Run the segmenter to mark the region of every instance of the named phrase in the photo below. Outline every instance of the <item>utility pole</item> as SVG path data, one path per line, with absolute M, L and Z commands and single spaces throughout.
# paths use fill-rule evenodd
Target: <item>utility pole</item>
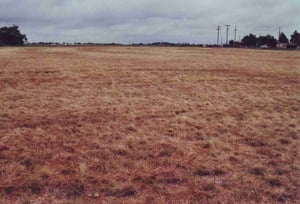
M 219 45 L 219 35 L 221 28 L 221 26 L 217 26 L 217 45 Z
M 278 38 L 278 42 L 280 37 L 281 31 L 281 27 L 279 27 Z
M 230 25 L 224 25 L 227 27 L 226 32 L 226 45 L 228 45 L 228 34 Z
M 237 31 L 237 25 L 235 25 L 234 36 L 234 41 L 236 41 Z

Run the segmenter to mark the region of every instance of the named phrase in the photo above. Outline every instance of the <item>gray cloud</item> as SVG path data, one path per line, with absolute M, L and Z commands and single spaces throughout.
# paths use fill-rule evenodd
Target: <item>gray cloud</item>
M 15 24 L 19 25 L 22 31 L 27 34 L 29 41 L 88 42 L 119 42 L 123 43 L 136 42 L 168 41 L 175 42 L 208 43 L 215 42 L 216 36 L 216 26 L 219 25 L 223 26 L 222 35 L 224 39 L 225 30 L 224 25 L 231 23 L 230 38 L 233 39 L 233 28 L 235 24 L 238 25 L 238 36 L 243 36 L 251 32 L 255 34 L 268 34 L 277 35 L 278 26 L 281 26 L 283 31 L 289 35 L 296 29 L 300 30 L 300 0 L 294 0 L 188 0 L 87 0 L 89 1 L 77 0 L 0 0 L 0 26 Z

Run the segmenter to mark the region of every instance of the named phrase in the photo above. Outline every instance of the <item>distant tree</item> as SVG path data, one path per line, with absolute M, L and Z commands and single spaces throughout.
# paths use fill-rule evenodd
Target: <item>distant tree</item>
M 256 46 L 257 44 L 257 37 L 254 35 L 250 33 L 250 34 L 244 37 L 243 36 L 242 42 L 247 46 L 251 46 L 249 47 L 253 46 Z
M 0 45 L 9 46 L 16 46 L 23 45 L 27 40 L 27 38 L 25 34 L 21 34 L 20 30 L 19 32 L 19 27 L 16 25 L 14 25 L 10 27 L 4 27 L 0 28 Z
M 266 45 L 269 47 L 273 47 L 272 48 L 276 47 L 277 43 L 277 41 L 274 37 L 270 35 L 265 35 L 267 36 L 261 36 L 257 39 L 259 40 L 257 41 L 259 46 Z
M 289 43 L 289 41 L 285 34 L 282 32 L 281 32 L 279 36 L 279 43 Z
M 291 39 L 290 42 L 298 46 L 300 46 L 300 33 L 297 32 L 297 30 L 291 35 Z

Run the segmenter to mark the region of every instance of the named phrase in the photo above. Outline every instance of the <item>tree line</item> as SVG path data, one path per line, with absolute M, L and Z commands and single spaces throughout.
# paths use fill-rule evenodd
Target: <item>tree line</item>
M 283 32 L 279 34 L 279 38 L 278 40 L 273 37 L 274 36 L 268 35 L 256 37 L 256 35 L 252 34 L 247 35 L 242 38 L 241 42 L 234 42 L 232 39 L 227 46 L 232 47 L 240 47 L 244 46 L 249 47 L 257 47 L 266 46 L 271 48 L 275 48 L 279 42 L 287 45 L 286 48 L 293 48 L 300 47 L 300 34 L 296 30 L 291 36 L 289 40 Z M 0 27 L 0 46 L 19 46 L 23 45 L 27 40 L 26 35 L 21 33 L 17 25 L 14 25 L 10 27 Z M 143 43 L 135 44 L 131 45 L 163 45 L 195 46 L 194 44 L 182 43 L 177 43 L 177 44 L 165 42 L 157 42 L 159 43 L 141 44 Z M 40 42 L 39 45 L 49 45 L 54 43 L 46 43 Z M 93 43 L 83 43 L 83 45 L 90 45 Z M 69 43 L 63 43 L 63 45 L 69 45 Z M 75 43 L 75 45 L 81 45 L 81 43 Z M 59 43 L 55 43 L 55 45 L 59 45 Z M 212 45 L 206 45 L 209 46 L 214 46 Z
M 14 25 L 10 27 L 1 27 L 0 30 L 0 46 L 19 46 L 24 44 L 27 40 L 27 39 L 26 35 L 21 33 L 18 26 L 16 25 Z
M 298 46 L 300 46 L 300 32 L 299 34 L 296 30 L 291 36 L 290 41 L 287 37 L 282 31 L 279 35 L 279 36 L 278 40 L 273 37 L 274 36 L 269 35 L 256 37 L 255 35 L 250 33 L 250 34 L 243 37 L 241 41 L 245 46 L 250 47 L 257 47 L 264 46 L 264 45 L 271 48 L 275 48 L 279 42 L 279 44 L 286 44 L 286 47 L 289 48 L 295 48 Z M 231 41 L 230 43 L 232 44 L 235 42 Z

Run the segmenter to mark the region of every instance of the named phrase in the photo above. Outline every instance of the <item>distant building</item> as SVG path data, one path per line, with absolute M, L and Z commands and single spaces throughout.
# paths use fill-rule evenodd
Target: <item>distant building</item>
M 288 48 L 289 43 L 278 43 L 276 47 L 279 48 L 284 49 Z
M 229 47 L 233 47 L 240 48 L 245 47 L 245 44 L 243 42 L 239 41 L 235 41 L 231 40 L 229 43 Z
M 262 45 L 259 47 L 263 49 L 268 49 L 270 47 L 266 44 Z
M 277 46 L 278 49 L 296 49 L 297 47 L 297 45 L 292 43 L 278 43 Z

